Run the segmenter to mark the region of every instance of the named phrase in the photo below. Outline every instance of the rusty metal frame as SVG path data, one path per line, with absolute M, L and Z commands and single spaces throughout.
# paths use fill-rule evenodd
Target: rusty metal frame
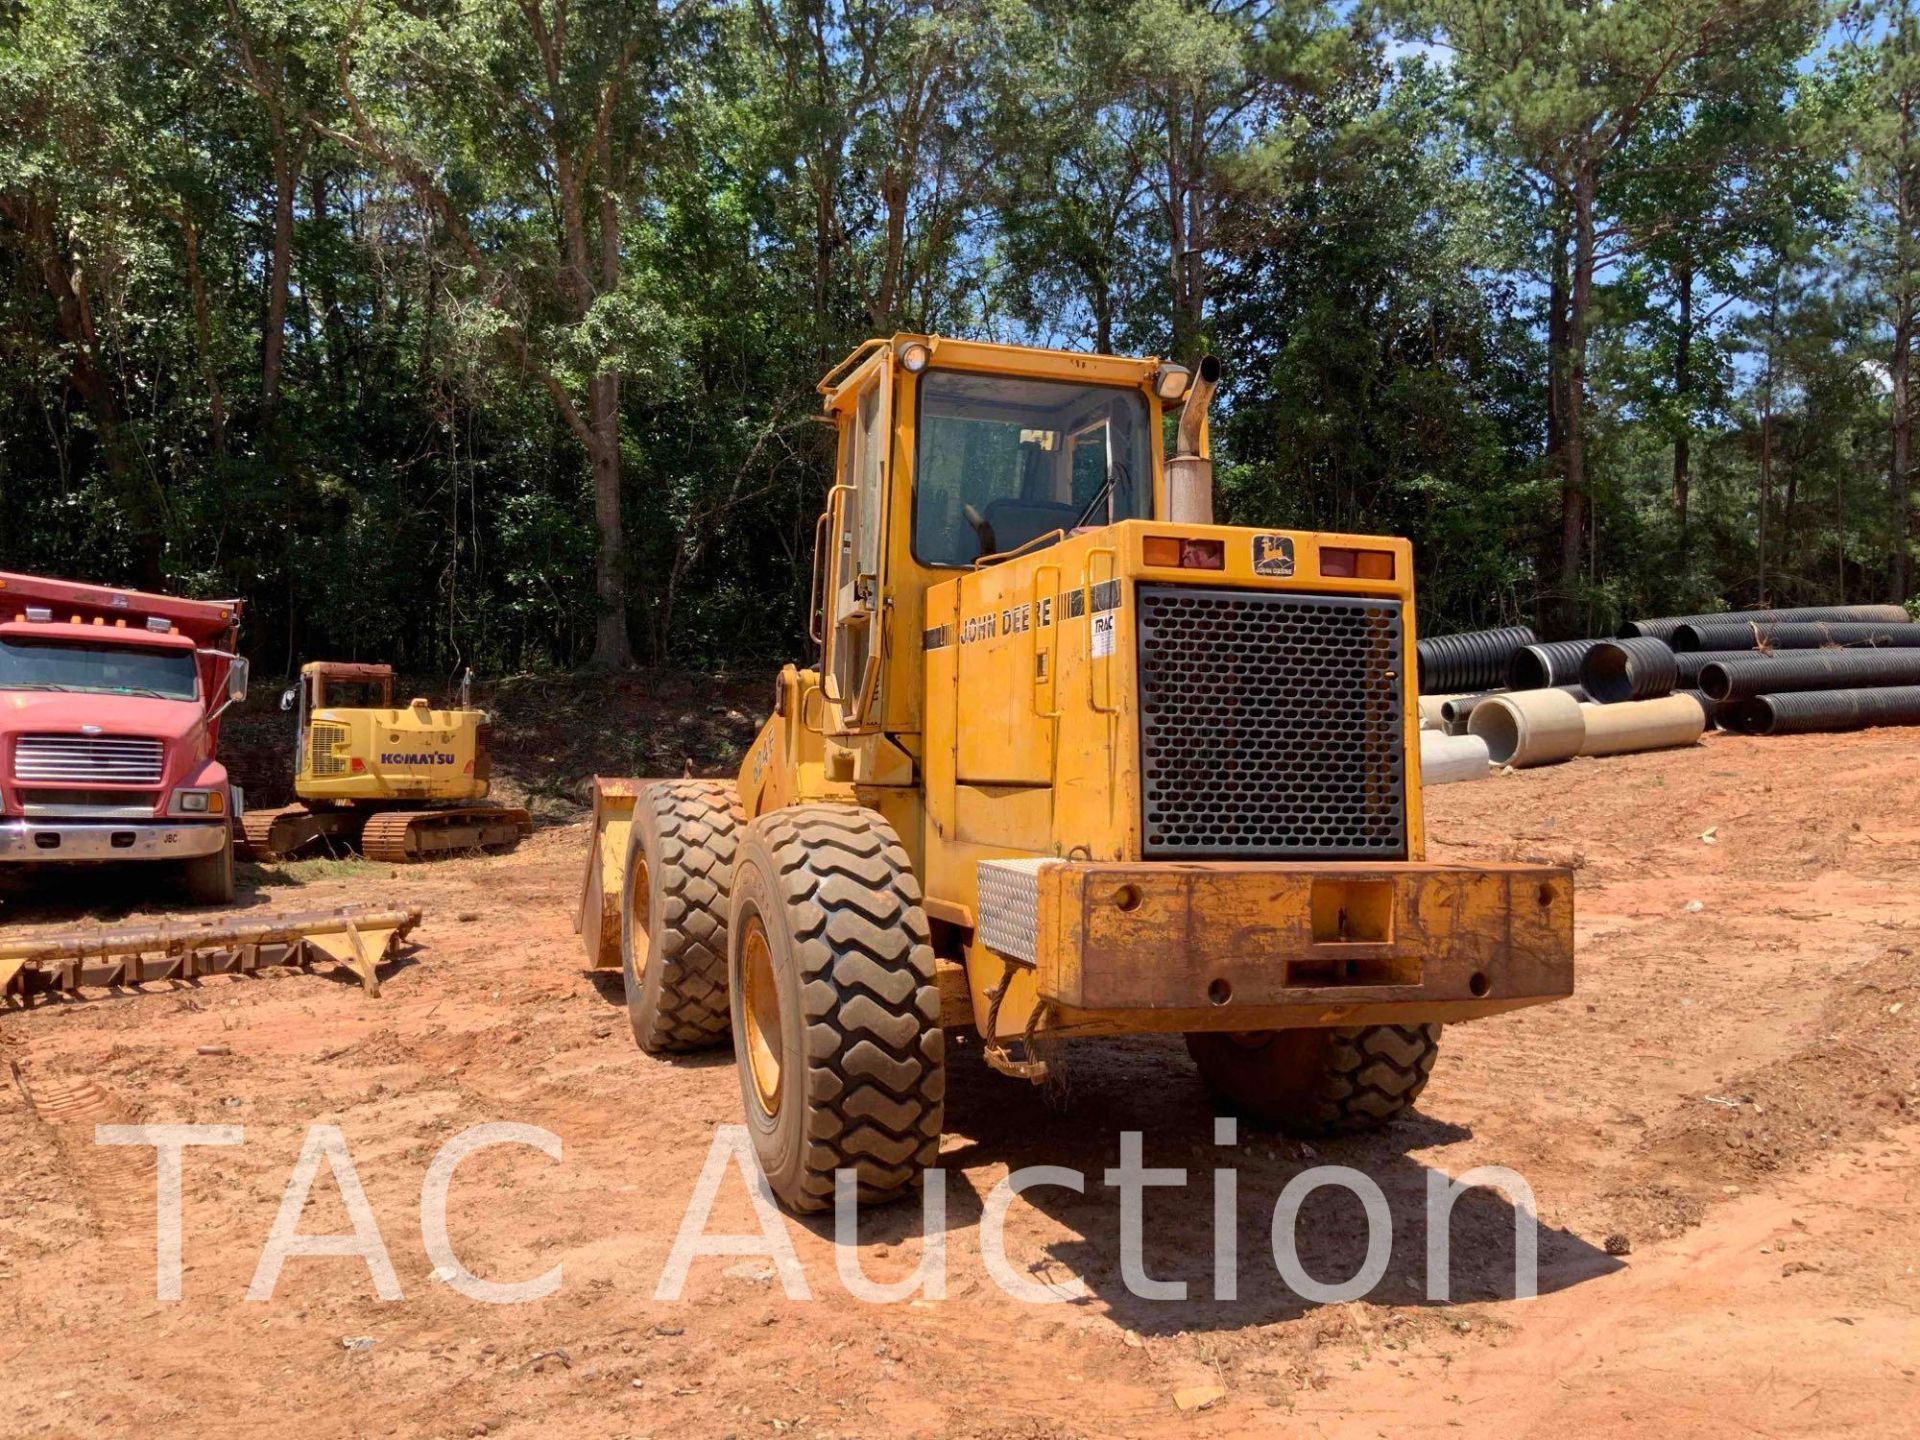
M 371 997 L 380 996 L 379 965 L 394 956 L 423 916 L 421 910 L 350 906 L 337 909 L 210 925 L 158 924 L 86 927 L 0 942 L 0 1000 L 29 1005 L 37 995 L 96 987 L 122 987 L 160 981 L 193 981 L 210 975 L 251 973 L 267 968 L 329 962 L 351 970 Z

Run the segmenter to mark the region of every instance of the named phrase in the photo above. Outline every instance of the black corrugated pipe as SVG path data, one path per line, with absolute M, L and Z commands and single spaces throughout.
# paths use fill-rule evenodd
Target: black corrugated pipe
M 1506 677 L 1508 689 L 1527 690 L 1562 687 L 1578 683 L 1580 663 L 1589 649 L 1602 642 L 1595 639 L 1577 640 L 1526 644 L 1513 652 Z
M 1677 652 L 1752 649 L 1761 641 L 1773 650 L 1813 649 L 1836 645 L 1864 648 L 1920 648 L 1920 625 L 1861 622 L 1722 622 L 1691 622 L 1675 627 L 1670 643 Z
M 1732 706 L 1721 722 L 1727 728 L 1755 735 L 1776 735 L 1854 730 L 1883 725 L 1920 725 L 1920 684 L 1872 689 L 1835 690 L 1757 695 Z
M 1807 621 L 1860 621 L 1894 624 L 1908 623 L 1911 619 L 1899 605 L 1875 605 L 1837 606 L 1710 613 L 1632 620 L 1622 626 L 1619 636 L 1670 639 L 1677 625 L 1692 623 Z
M 1675 684 L 1676 689 L 1697 688 L 1701 669 L 1708 664 L 1724 660 L 1742 660 L 1754 658 L 1756 652 L 1750 649 L 1688 652 L 1676 652 L 1674 656 L 1677 674 Z
M 1632 638 L 1598 642 L 1581 658 L 1580 682 L 1591 698 L 1603 705 L 1652 698 L 1669 694 L 1678 682 L 1678 668 L 1673 650 L 1662 640 L 1650 638 Z
M 1537 637 L 1530 627 L 1517 626 L 1420 639 L 1417 644 L 1420 692 L 1427 695 L 1485 691 L 1505 685 L 1511 657 L 1518 648 L 1534 643 Z
M 1698 688 L 1677 688 L 1673 693 L 1677 695 L 1684 695 L 1696 701 L 1703 710 L 1709 727 L 1728 728 L 1727 721 L 1730 714 L 1737 706 L 1739 702 L 1716 702 Z
M 1920 650 L 1900 649 L 1883 651 L 1795 651 L 1773 656 L 1755 655 L 1709 663 L 1700 669 L 1699 686 L 1712 698 L 1723 701 L 1743 700 L 1762 694 L 1920 684 Z

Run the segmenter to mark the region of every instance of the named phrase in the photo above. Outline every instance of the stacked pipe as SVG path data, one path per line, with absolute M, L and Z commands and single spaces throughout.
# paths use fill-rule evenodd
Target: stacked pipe
M 1920 648 L 1920 626 L 1897 623 L 1841 622 L 1767 622 L 1722 620 L 1717 622 L 1691 622 L 1675 627 L 1670 642 L 1676 652 L 1749 651 L 1763 647 L 1771 651 L 1814 649 L 1836 646 L 1862 648 Z
M 1698 689 L 1699 673 L 1704 666 L 1715 661 L 1750 658 L 1752 650 L 1677 652 L 1666 642 L 1647 636 L 1596 642 L 1581 660 L 1581 677 L 1585 694 L 1597 703 L 1608 705 L 1648 700 L 1681 693 L 1692 696 L 1711 724 L 1716 718 L 1719 705 Z
M 1645 638 L 1670 639 L 1679 625 L 1712 623 L 1839 622 L 1872 622 L 1897 625 L 1907 623 L 1910 618 L 1899 605 L 1855 605 L 1710 613 L 1631 620 L 1621 627 L 1620 638 Z
M 1525 626 L 1420 641 L 1422 723 L 1434 736 L 1432 769 L 1442 774 L 1442 738 L 1468 735 L 1484 741 L 1492 764 L 1521 767 L 1571 758 L 1694 743 L 1709 723 L 1762 735 L 1920 722 L 1920 629 L 1898 605 L 1853 605 L 1647 618 L 1628 622 L 1618 638 L 1539 642 Z
M 1675 689 L 1680 675 L 1674 652 L 1664 640 L 1651 638 L 1631 638 L 1597 643 L 1581 658 L 1580 683 L 1594 701 L 1607 705 L 1668 695 Z
M 1853 730 L 1885 725 L 1920 725 L 1920 684 L 1869 689 L 1829 690 L 1757 695 L 1732 706 L 1720 719 L 1727 728 L 1746 734 L 1775 735 Z
M 1920 685 L 1920 650 L 1903 648 L 1883 650 L 1834 650 L 1794 651 L 1776 655 L 1756 653 L 1736 659 L 1714 661 L 1700 669 L 1700 688 L 1715 701 L 1741 701 L 1757 696 L 1795 692 Z
M 1459 694 L 1493 689 L 1506 683 L 1509 661 L 1516 650 L 1537 640 L 1529 627 L 1517 626 L 1420 639 L 1416 646 L 1419 670 L 1419 691 L 1424 695 Z
M 1523 644 L 1513 652 L 1505 679 L 1509 689 L 1518 691 L 1554 688 L 1578 683 L 1581 663 L 1587 652 L 1602 641 L 1590 639 Z

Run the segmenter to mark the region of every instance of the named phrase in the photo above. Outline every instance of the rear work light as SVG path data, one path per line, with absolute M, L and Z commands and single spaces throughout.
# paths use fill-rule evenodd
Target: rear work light
M 1143 558 L 1146 566 L 1216 570 L 1224 570 L 1224 541 L 1217 539 L 1199 539 L 1149 535 L 1143 541 Z
M 1395 577 L 1395 560 L 1393 552 L 1343 547 L 1323 547 L 1320 551 L 1319 571 L 1323 577 L 1340 578 L 1354 578 L 1392 581 Z

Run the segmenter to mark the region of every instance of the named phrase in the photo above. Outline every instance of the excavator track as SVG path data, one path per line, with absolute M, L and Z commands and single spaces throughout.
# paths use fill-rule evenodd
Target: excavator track
M 390 863 L 414 863 L 479 850 L 501 852 L 512 849 L 532 828 L 526 810 L 501 806 L 462 806 L 414 811 L 386 811 L 368 818 L 361 836 L 361 853 L 369 860 Z
M 305 807 L 297 804 L 265 810 L 249 810 L 241 818 L 243 849 L 240 858 L 255 861 L 268 861 L 280 858 L 300 844 L 293 833 L 310 814 Z
M 318 844 L 337 854 L 357 847 L 362 816 L 351 810 L 316 810 L 298 804 L 244 813 L 241 820 L 242 851 L 238 857 L 257 862 L 289 859 Z

